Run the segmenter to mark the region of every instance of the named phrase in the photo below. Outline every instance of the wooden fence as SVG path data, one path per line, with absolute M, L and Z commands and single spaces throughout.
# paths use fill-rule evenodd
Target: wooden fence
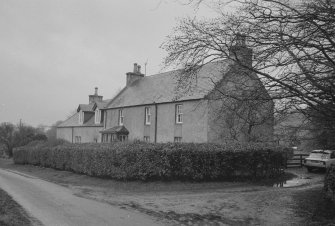
M 302 167 L 303 165 L 304 159 L 310 155 L 308 154 L 293 154 L 293 157 L 292 158 L 288 158 L 287 156 L 286 161 L 286 168 Z

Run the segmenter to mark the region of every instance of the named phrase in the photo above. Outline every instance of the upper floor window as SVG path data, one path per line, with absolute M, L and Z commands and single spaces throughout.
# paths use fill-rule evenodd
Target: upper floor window
M 184 105 L 180 104 L 177 104 L 176 107 L 176 123 L 180 124 L 183 123 L 183 119 L 182 106 Z
M 119 124 L 121 127 L 124 123 L 124 120 L 123 109 L 120 109 L 119 112 Z
M 83 124 L 84 120 L 84 112 L 83 111 L 79 111 L 79 124 Z
M 97 109 L 96 108 L 95 115 L 95 124 L 97 124 L 101 123 L 101 110 Z
M 146 125 L 150 125 L 151 123 L 151 108 L 149 107 L 145 107 L 145 123 Z

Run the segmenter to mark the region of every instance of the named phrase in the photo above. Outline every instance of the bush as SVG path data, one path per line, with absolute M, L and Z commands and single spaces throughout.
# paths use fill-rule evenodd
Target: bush
M 129 143 L 123 143 L 119 142 L 106 144 L 71 144 L 67 143 L 52 146 L 46 143 L 41 142 L 36 144 L 16 148 L 14 152 L 14 162 L 17 164 L 30 164 L 53 168 L 61 170 L 67 170 L 92 176 L 112 178 L 122 180 L 190 180 L 194 181 L 215 180 L 232 180 L 240 178 L 265 178 L 277 176 L 281 174 L 284 161 L 284 149 L 279 147 L 271 147 L 258 144 L 249 144 L 245 145 L 237 144 L 223 145 L 202 143 L 204 144 L 184 143 L 145 143 L 141 142 Z

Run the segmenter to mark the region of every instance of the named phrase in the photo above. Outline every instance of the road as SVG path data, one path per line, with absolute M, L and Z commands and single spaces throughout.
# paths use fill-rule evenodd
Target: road
M 134 226 L 139 225 L 143 226 L 158 225 L 161 224 L 148 216 L 140 213 L 125 210 L 100 202 L 75 196 L 70 189 L 44 180 L 14 171 L 0 169 L 0 187 L 8 193 L 17 202 L 33 217 L 37 219 L 43 224 L 49 226 L 79 226 L 92 225 L 97 226 L 101 225 L 116 226 L 124 226 L 129 225 Z

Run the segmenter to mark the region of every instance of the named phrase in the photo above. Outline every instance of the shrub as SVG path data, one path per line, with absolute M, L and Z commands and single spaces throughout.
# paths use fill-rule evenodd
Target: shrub
M 240 178 L 259 178 L 274 177 L 281 174 L 284 161 L 284 149 L 279 147 L 273 147 L 257 144 L 229 144 L 225 145 L 202 143 L 203 144 L 185 143 L 151 143 L 135 142 L 100 144 L 92 143 L 88 144 L 72 144 L 66 143 L 52 146 L 46 143 L 41 142 L 17 148 L 14 150 L 14 162 L 17 164 L 30 164 L 53 168 L 61 170 L 66 170 L 93 176 L 112 178 L 122 180 L 190 180 L 194 181 L 217 180 L 232 180 Z

